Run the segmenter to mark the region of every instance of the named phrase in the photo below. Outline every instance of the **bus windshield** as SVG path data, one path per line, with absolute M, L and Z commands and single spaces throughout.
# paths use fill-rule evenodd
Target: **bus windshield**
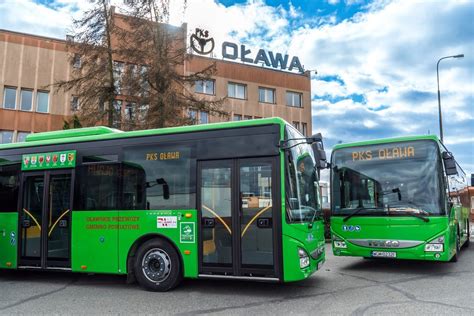
M 290 148 L 287 152 L 286 179 L 286 197 L 287 217 L 289 222 L 309 222 L 319 217 L 321 211 L 320 192 L 313 151 L 310 145 L 301 142 L 303 137 L 297 130 L 290 126 L 287 126 L 287 139 L 301 139 L 287 142 Z
M 444 215 L 444 209 L 442 201 L 441 168 L 438 146 L 434 141 L 422 140 L 406 142 L 390 143 L 367 146 L 345 148 L 334 151 L 332 165 L 332 181 L 333 215 L 349 215 L 355 212 L 359 215 L 424 215 Z

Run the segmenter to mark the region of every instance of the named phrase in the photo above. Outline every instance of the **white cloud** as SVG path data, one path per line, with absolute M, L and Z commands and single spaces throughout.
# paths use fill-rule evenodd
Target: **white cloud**
M 445 129 L 446 142 L 471 153 L 463 162 L 468 166 L 474 166 L 474 144 L 467 135 L 474 135 L 474 3 L 470 1 L 399 1 L 375 0 L 366 6 L 367 12 L 361 12 L 349 19 L 339 21 L 335 14 L 308 17 L 291 4 L 288 11 L 281 7 L 270 7 L 262 0 L 249 0 L 245 3 L 225 7 L 214 0 L 189 1 L 184 16 L 181 0 L 172 0 L 172 10 L 171 22 L 178 24 L 185 20 L 190 31 L 195 27 L 208 28 L 218 43 L 228 39 L 243 43 L 254 48 L 262 48 L 298 56 L 307 69 L 318 69 L 318 74 L 312 82 L 312 96 L 320 98 L 312 102 L 315 131 L 323 131 L 327 138 L 347 141 L 410 134 L 421 134 L 438 132 L 437 108 L 436 61 L 442 56 L 464 53 L 466 58 L 443 60 L 440 65 L 440 83 Z M 54 10 L 27 0 L 0 2 L 0 27 L 14 30 L 64 38 L 66 27 L 70 25 L 72 15 L 82 11 L 86 1 L 74 0 L 58 0 L 59 6 Z M 321 76 L 339 77 L 341 82 L 321 80 Z M 354 95 L 363 96 L 364 102 L 360 103 L 349 99 Z M 359 0 L 345 0 L 345 5 L 353 5 Z M 331 4 L 338 4 L 340 0 L 326 0 Z

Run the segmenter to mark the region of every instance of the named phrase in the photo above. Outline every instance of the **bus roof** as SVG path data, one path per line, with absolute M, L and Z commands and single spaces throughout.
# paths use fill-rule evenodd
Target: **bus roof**
M 364 141 L 348 143 L 340 144 L 338 144 L 333 147 L 333 151 L 335 150 L 352 147 L 357 147 L 361 146 L 374 145 L 387 143 L 402 142 L 420 140 L 432 140 L 438 142 L 440 141 L 436 135 L 420 135 L 418 136 L 407 136 L 391 138 L 380 139 Z
M 277 116 L 272 118 L 266 118 L 249 120 L 215 123 L 196 125 L 173 127 L 125 132 L 119 130 L 101 126 L 66 130 L 62 130 L 32 134 L 28 135 L 25 142 L 5 144 L 0 144 L 0 150 L 5 149 L 24 148 L 38 146 L 70 143 L 94 141 L 99 140 L 108 140 L 124 138 L 181 133 L 186 133 L 211 130 L 264 125 L 275 124 L 283 126 L 289 123 Z

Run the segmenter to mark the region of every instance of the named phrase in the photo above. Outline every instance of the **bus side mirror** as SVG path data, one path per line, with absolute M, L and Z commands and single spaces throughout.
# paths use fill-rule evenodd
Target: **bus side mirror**
M 165 178 L 160 178 L 156 180 L 157 184 L 162 185 L 163 187 L 163 198 L 166 200 L 168 200 L 170 197 L 169 185 L 167 183 L 164 179 Z
M 447 177 L 448 176 L 459 174 L 458 173 L 456 165 L 456 162 L 451 152 L 443 152 L 442 155 L 444 165 Z
M 316 168 L 319 170 L 327 168 L 328 164 L 327 163 L 327 159 L 326 154 L 324 148 L 323 139 L 321 133 L 318 133 L 311 136 L 311 144 L 315 158 L 316 162 Z

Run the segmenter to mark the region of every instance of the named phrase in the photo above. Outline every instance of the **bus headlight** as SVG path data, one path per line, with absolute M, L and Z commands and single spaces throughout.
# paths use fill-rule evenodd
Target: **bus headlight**
M 425 246 L 425 251 L 428 252 L 443 252 L 444 250 L 444 245 L 445 237 L 443 236 L 439 236 L 429 241 Z
M 300 248 L 298 248 L 298 254 L 300 262 L 300 268 L 302 269 L 308 267 L 310 264 L 310 260 L 308 255 L 306 251 Z
M 343 249 L 347 248 L 347 246 L 345 242 L 346 241 L 341 241 L 335 240 L 334 243 L 334 247 L 337 248 L 345 248 Z
M 425 251 L 428 252 L 443 252 L 444 250 L 444 245 L 439 243 L 429 243 L 425 245 Z

